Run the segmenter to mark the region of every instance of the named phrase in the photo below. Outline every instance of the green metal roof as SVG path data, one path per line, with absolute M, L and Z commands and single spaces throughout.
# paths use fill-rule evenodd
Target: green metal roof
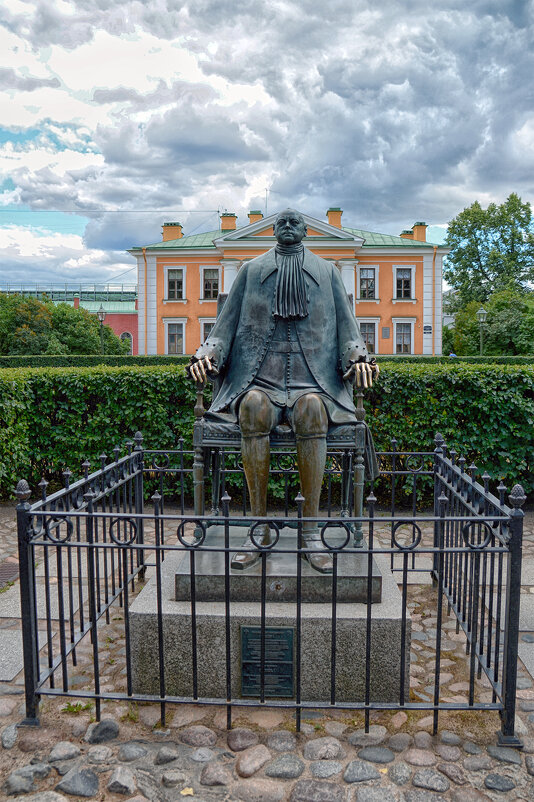
M 370 247 L 401 247 L 410 248 L 433 247 L 435 243 L 418 241 L 397 236 L 344 227 L 341 229 L 364 239 L 363 248 Z M 187 236 L 177 239 L 160 242 L 146 246 L 146 250 L 184 249 L 215 248 L 213 240 L 230 232 L 219 230 Z M 252 241 L 257 241 L 263 237 L 256 236 L 248 238 Z M 309 237 L 308 240 L 319 241 L 323 237 Z M 142 250 L 138 245 L 131 250 Z M 246 238 L 236 241 L 242 244 Z M 268 239 L 274 238 L 269 234 Z
M 135 301 L 126 301 L 122 302 L 118 301 L 86 301 L 82 300 L 80 303 L 80 307 L 92 313 L 96 313 L 102 305 L 106 313 L 136 313 L 135 305 Z

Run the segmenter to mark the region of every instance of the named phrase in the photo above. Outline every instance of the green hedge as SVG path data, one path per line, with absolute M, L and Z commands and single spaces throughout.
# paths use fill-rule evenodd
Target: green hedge
M 378 355 L 376 358 L 379 363 L 389 362 L 402 363 L 406 364 L 410 363 L 425 364 L 450 364 L 457 362 L 472 364 L 492 364 L 525 365 L 534 364 L 534 355 L 512 356 L 461 356 L 453 357 L 442 355 L 443 356 L 409 355 L 389 355 Z
M 152 355 L 143 356 L 121 355 L 25 355 L 7 356 L 0 356 L 0 368 L 36 367 L 83 367 L 101 365 L 115 366 L 152 365 L 168 364 L 173 365 L 179 365 L 186 364 L 189 360 L 190 356 Z
M 60 471 L 67 467 L 77 476 L 84 458 L 96 459 L 102 451 L 110 455 L 113 447 L 142 430 L 147 448 L 167 448 L 175 446 L 180 436 L 190 445 L 193 420 L 194 389 L 181 365 L 158 366 L 14 369 L 0 371 L 0 494 L 9 497 L 19 477 L 27 478 L 34 489 L 42 475 L 59 477 Z M 366 395 L 367 419 L 372 429 L 378 450 L 389 450 L 391 437 L 396 437 L 400 450 L 432 450 L 434 433 L 438 430 L 448 443 L 491 475 L 496 480 L 502 478 L 509 487 L 519 480 L 530 493 L 534 488 L 532 457 L 534 414 L 534 366 L 473 365 L 460 362 L 445 364 L 399 364 L 391 362 L 383 366 L 379 382 Z

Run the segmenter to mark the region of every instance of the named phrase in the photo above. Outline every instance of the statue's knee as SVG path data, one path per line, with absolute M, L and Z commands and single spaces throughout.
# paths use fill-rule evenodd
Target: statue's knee
M 295 405 L 293 417 L 293 424 L 296 435 L 326 435 L 328 428 L 328 416 L 322 399 L 317 395 L 313 393 L 309 393 L 299 398 Z
M 250 435 L 267 434 L 271 431 L 273 424 L 273 419 L 272 406 L 267 396 L 262 392 L 258 390 L 250 390 L 244 397 L 241 402 L 239 408 L 239 423 L 241 430 L 244 435 Z

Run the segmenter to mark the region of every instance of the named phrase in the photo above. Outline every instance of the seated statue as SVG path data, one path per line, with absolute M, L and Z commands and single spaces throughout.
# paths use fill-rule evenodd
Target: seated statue
M 380 371 L 374 359 L 370 360 L 338 269 L 331 263 L 315 255 L 301 244 L 307 230 L 303 216 L 293 209 L 285 209 L 277 217 L 273 228 L 277 243 L 274 248 L 245 264 L 238 273 L 224 306 L 208 338 L 192 358 L 189 369 L 191 377 L 199 383 L 221 374 L 220 388 L 206 416 L 216 420 L 239 423 L 242 441 L 242 459 L 249 492 L 252 517 L 266 517 L 267 493 L 270 459 L 270 431 L 280 423 L 288 423 L 295 433 L 297 458 L 305 518 L 318 519 L 319 501 L 326 460 L 327 434 L 330 425 L 356 423 L 352 386 L 369 387 Z M 332 557 L 324 548 L 316 521 L 304 521 L 303 526 L 304 548 L 311 550 L 305 556 L 313 568 L 322 573 L 332 573 Z M 252 566 L 260 557 L 259 550 L 235 553 L 231 562 L 232 568 L 241 570 Z M 264 545 L 271 543 L 269 524 L 260 524 L 254 531 L 255 538 Z M 243 547 L 254 549 L 249 531 Z

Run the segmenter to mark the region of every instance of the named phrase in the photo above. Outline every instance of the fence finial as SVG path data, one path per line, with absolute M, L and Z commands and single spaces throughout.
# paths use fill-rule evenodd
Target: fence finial
M 143 440 L 143 436 L 141 432 L 137 431 L 134 436 L 135 445 L 135 449 L 133 450 L 139 450 L 142 448 Z
M 515 484 L 512 489 L 509 495 L 509 500 L 511 505 L 516 509 L 522 507 L 526 500 L 526 495 L 523 488 L 521 484 Z
M 31 491 L 28 483 L 25 479 L 21 479 L 17 484 L 15 492 L 16 497 L 20 503 L 29 499 L 31 495 Z

